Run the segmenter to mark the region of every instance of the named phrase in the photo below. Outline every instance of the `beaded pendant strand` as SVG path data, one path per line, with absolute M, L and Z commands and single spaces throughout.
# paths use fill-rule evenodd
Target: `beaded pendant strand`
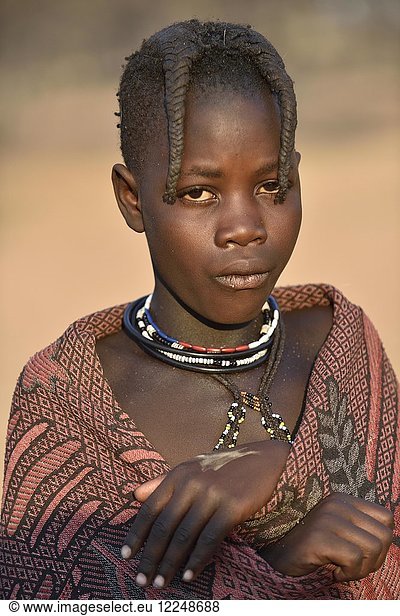
M 277 413 L 272 413 L 272 404 L 266 395 L 262 400 L 260 397 L 245 391 L 240 391 L 241 403 L 234 401 L 227 413 L 228 420 L 223 432 L 213 450 L 218 450 L 223 446 L 229 448 L 233 448 L 236 446 L 239 433 L 240 425 L 245 420 L 246 412 L 245 405 L 261 414 L 261 423 L 270 438 L 292 443 L 291 433 L 285 424 L 283 418 Z
M 270 438 L 292 443 L 292 436 L 283 419 L 278 413 L 272 413 L 272 404 L 269 400 L 269 396 L 265 396 L 263 400 L 251 393 L 240 391 L 241 403 L 235 400 L 231 405 L 227 413 L 227 422 L 223 431 L 213 450 L 217 450 L 222 447 L 233 448 L 236 446 L 240 428 L 240 424 L 244 422 L 246 415 L 245 405 L 261 414 L 261 423 Z

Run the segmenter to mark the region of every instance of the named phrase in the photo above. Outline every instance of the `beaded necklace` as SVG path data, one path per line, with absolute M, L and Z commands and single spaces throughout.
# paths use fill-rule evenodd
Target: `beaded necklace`
M 124 327 L 129 335 L 148 353 L 176 367 L 203 372 L 236 372 L 260 365 L 266 357 L 272 344 L 274 333 L 279 323 L 279 311 L 276 301 L 271 296 L 263 306 L 264 321 L 260 331 L 259 339 L 248 344 L 235 347 L 209 348 L 180 341 L 167 335 L 157 326 L 152 318 L 149 310 L 152 296 L 148 295 L 132 303 L 126 308 L 123 319 Z
M 258 340 L 235 347 L 209 348 L 178 340 L 165 334 L 155 323 L 150 312 L 152 294 L 129 304 L 125 310 L 123 318 L 124 329 L 147 353 L 171 365 L 188 370 L 207 373 L 227 388 L 232 394 L 234 399 L 227 413 L 227 423 L 213 450 L 217 450 L 223 447 L 232 448 L 236 446 L 240 428 L 246 416 L 246 406 L 261 414 L 261 424 L 272 439 L 282 440 L 291 443 L 291 434 L 280 415 L 271 411 L 272 405 L 267 394 L 282 356 L 284 344 L 284 329 L 280 318 L 278 306 L 274 298 L 270 296 L 262 308 L 264 317 Z M 256 395 L 239 389 L 224 373 L 243 371 L 259 365 L 265 361 L 265 369 Z

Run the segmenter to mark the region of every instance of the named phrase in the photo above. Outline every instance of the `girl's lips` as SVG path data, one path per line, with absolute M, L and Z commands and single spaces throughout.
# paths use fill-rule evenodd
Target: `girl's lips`
M 233 274 L 218 276 L 215 279 L 222 285 L 229 288 L 237 290 L 248 289 L 256 289 L 262 287 L 269 275 L 269 272 L 263 272 L 265 273 L 244 274 L 246 275 L 238 274 Z

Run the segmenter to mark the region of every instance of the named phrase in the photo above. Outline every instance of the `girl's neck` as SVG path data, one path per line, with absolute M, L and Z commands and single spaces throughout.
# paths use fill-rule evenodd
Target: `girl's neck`
M 257 318 L 247 323 L 242 324 L 222 325 L 205 320 L 177 298 L 157 280 L 151 303 L 150 311 L 153 318 L 158 327 L 168 335 L 182 341 L 207 347 L 236 347 L 257 339 L 263 322 L 263 317 L 261 313 Z

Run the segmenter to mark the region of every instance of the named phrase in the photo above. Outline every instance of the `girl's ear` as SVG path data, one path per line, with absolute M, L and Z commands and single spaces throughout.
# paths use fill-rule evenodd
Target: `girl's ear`
M 138 233 L 144 232 L 144 226 L 140 201 L 138 195 L 138 190 L 137 183 L 131 172 L 122 164 L 114 164 L 112 171 L 112 180 L 115 196 L 120 210 L 128 226 Z

